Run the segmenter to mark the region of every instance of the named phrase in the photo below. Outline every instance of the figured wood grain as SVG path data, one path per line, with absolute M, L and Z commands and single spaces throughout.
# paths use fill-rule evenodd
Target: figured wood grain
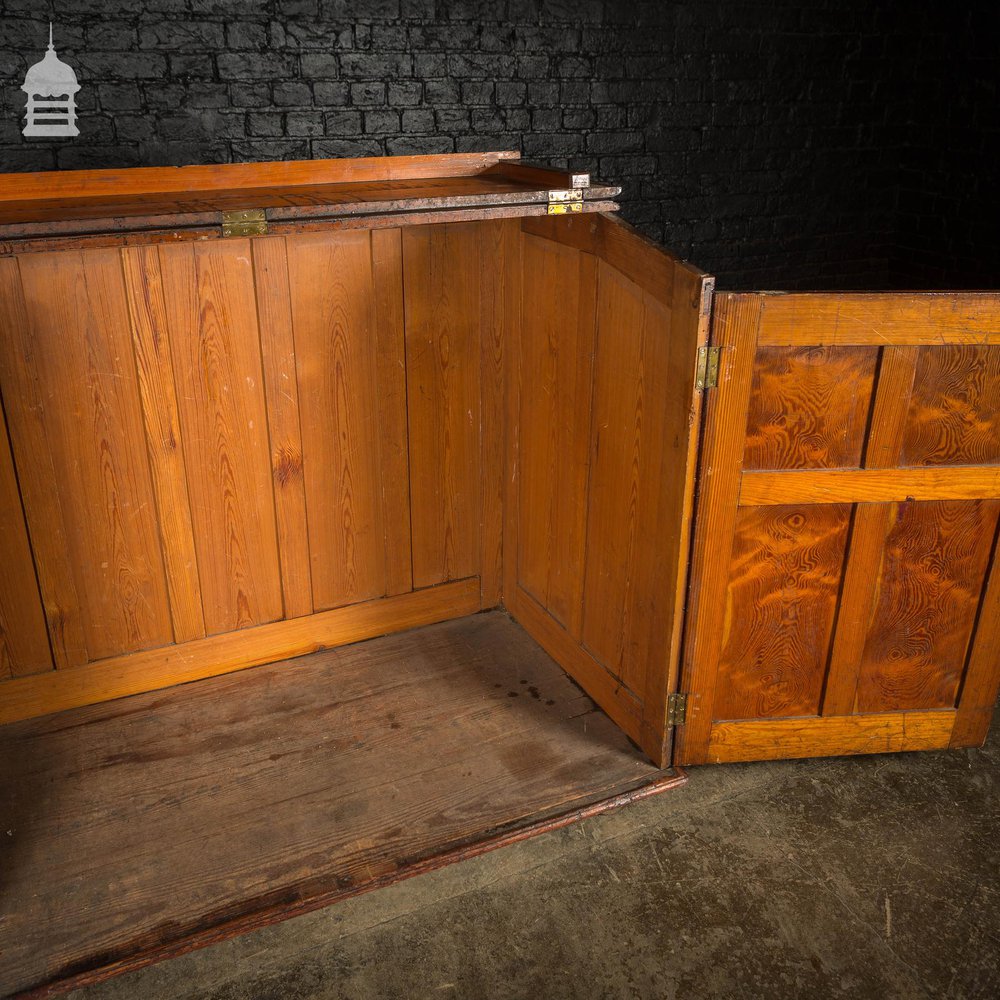
M 379 375 L 371 245 L 369 233 L 303 235 L 288 238 L 288 262 L 295 338 L 314 607 L 323 610 L 377 597 L 387 593 L 382 471 L 380 467 Z M 402 491 L 406 486 L 396 482 L 388 488 Z
M 403 288 L 402 242 L 400 229 L 374 230 L 371 235 L 372 274 L 377 346 L 377 374 L 379 425 L 379 456 L 383 512 L 386 588 L 388 594 L 406 593 L 412 589 L 412 565 L 405 357 L 405 332 Z
M 713 763 L 883 753 L 947 748 L 956 716 L 954 710 L 891 712 L 877 714 L 819 718 L 809 717 L 717 723 L 713 728 L 706 759 Z
M 586 546 L 587 550 L 582 638 L 586 648 L 633 691 L 645 692 L 649 660 L 664 653 L 664 637 L 657 632 L 672 595 L 657 570 L 662 567 L 660 506 L 663 486 L 664 438 L 678 429 L 666 424 L 666 403 L 674 390 L 668 378 L 670 311 L 613 268 L 601 262 L 597 310 L 598 339 L 594 367 L 594 396 L 590 440 L 591 451 Z
M 264 387 L 250 245 L 249 240 L 229 240 L 224 243 L 189 246 L 160 246 L 159 251 L 195 540 L 207 633 L 214 634 L 278 619 L 283 613 Z
M 887 539 L 878 600 L 862 657 L 857 698 L 859 712 L 953 707 L 978 607 L 990 551 L 984 540 L 993 539 L 1000 510 L 1000 500 L 973 502 L 940 502 L 900 504 Z
M 121 259 L 115 250 L 32 255 L 19 261 L 30 342 L 54 478 L 39 486 L 57 495 L 67 548 L 57 553 L 35 547 L 36 560 L 65 559 L 74 573 L 88 658 L 95 659 L 172 642 L 173 636 L 153 487 L 151 482 Z M 55 512 L 50 507 L 37 511 L 31 503 L 28 512 L 32 538 L 53 527 L 44 516 Z
M 7 888 L 0 906 L 0 991 L 84 980 L 98 970 L 140 964 L 148 955 L 178 954 L 194 941 L 208 942 L 497 846 L 658 788 L 677 784 L 677 776 L 651 766 L 521 629 L 501 613 L 471 617 L 255 671 L 0 730 L 0 789 L 17 831 L 3 842 Z M 75 850 L 61 849 L 71 836 Z
M 581 636 L 595 339 L 596 265 L 594 258 L 547 240 L 525 235 L 522 242 L 523 294 L 520 368 L 518 542 L 516 557 L 518 583 L 579 642 Z
M 141 405 L 167 583 L 174 641 L 181 642 L 205 636 L 205 627 L 198 567 L 184 464 L 183 448 L 158 254 L 154 246 L 131 248 L 121 251 L 122 268 L 127 296 Z
M 690 600 L 682 664 L 682 689 L 689 693 L 686 724 L 679 728 L 675 746 L 675 759 L 680 763 L 700 763 L 706 761 L 712 728 L 719 658 L 721 651 L 730 559 L 734 539 L 747 414 L 752 378 L 752 361 L 757 349 L 757 333 L 761 308 L 761 295 L 745 293 L 718 293 L 714 300 L 712 343 L 720 348 L 719 385 L 706 402 L 706 421 L 699 478 L 699 501 L 692 560 Z
M 0 409 L 0 550 L 3 554 L 3 567 L 0 573 L 0 680 L 52 670 L 54 666 L 23 508 L 5 423 Z
M 801 507 L 742 508 L 738 511 L 726 599 L 724 634 L 713 714 L 716 719 L 732 720 L 818 714 L 843 567 L 850 515 L 850 504 Z
M 916 466 L 1000 464 L 1000 346 L 988 347 L 941 345 L 920 348 L 902 450 L 902 464 Z
M 1000 468 L 988 467 L 971 467 L 800 471 L 778 472 L 747 472 L 742 478 L 739 500 L 741 506 L 784 504 L 859 502 L 888 502 L 912 500 L 967 500 L 986 499 L 1000 495 Z
M 283 617 L 291 618 L 313 613 L 311 564 L 307 519 L 295 344 L 285 238 L 268 237 L 251 241 L 271 460 L 271 469 L 283 603 Z
M 52 458 L 46 439 L 41 389 L 35 364 L 35 348 L 31 337 L 17 259 L 0 257 L 0 383 L 12 446 L 17 465 L 20 490 L 30 533 L 34 534 L 33 548 L 54 661 L 57 668 L 79 665 L 88 661 L 79 600 L 72 568 L 65 557 L 68 547 L 58 495 L 52 488 L 55 478 Z
M 861 345 L 939 345 L 943 342 L 974 345 L 1000 345 L 1000 292 L 950 292 L 894 293 L 765 293 L 760 338 L 760 345 L 810 346 Z
M 959 694 L 957 715 L 950 743 L 951 748 L 982 745 L 986 738 L 1000 689 L 1000 671 L 997 667 L 998 660 L 997 651 L 1000 646 L 1000 571 L 997 556 L 1000 549 L 1000 526 L 993 541 L 991 556 L 965 672 Z
M 476 224 L 410 228 L 403 230 L 405 326 L 413 572 L 414 586 L 421 587 L 477 573 L 481 550 L 480 533 L 482 475 L 480 449 L 481 363 L 480 331 L 481 309 L 481 230 Z
M 0 706 L 0 724 L 40 716 L 247 669 L 262 664 L 303 655 L 473 613 L 479 610 L 479 580 L 470 578 L 407 594 L 387 597 L 284 621 L 280 621 L 107 659 L 78 668 L 59 670 L 5 681 Z
M 483 608 L 496 607 L 501 601 L 503 568 L 503 515 L 506 420 L 504 393 L 504 342 L 506 332 L 515 320 L 514 312 L 519 312 L 518 304 L 511 294 L 515 280 L 510 270 L 511 258 L 509 249 L 512 239 L 518 238 L 519 230 L 516 222 L 497 222 L 481 224 L 480 288 L 481 396 L 480 416 L 481 518 L 479 562 Z
M 764 347 L 756 353 L 748 417 L 744 469 L 789 469 L 850 467 L 860 465 L 878 351 L 874 348 Z
M 824 716 L 851 715 L 854 711 L 863 652 L 882 574 L 885 543 L 893 512 L 892 504 L 858 503 L 855 507 L 841 594 L 821 710 Z M 892 468 L 898 465 L 918 350 L 908 346 L 887 346 L 880 351 L 877 381 L 868 437 L 865 443 L 863 462 L 866 468 Z

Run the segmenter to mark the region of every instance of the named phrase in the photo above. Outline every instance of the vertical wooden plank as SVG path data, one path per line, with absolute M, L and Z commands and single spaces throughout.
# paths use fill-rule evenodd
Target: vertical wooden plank
M 479 558 L 482 604 L 485 609 L 500 603 L 502 586 L 503 526 L 503 477 L 505 437 L 505 418 L 503 402 L 504 332 L 510 321 L 505 312 L 508 307 L 510 276 L 506 269 L 505 233 L 515 222 L 500 220 L 482 223 L 480 297 L 481 361 L 480 458 L 482 478 L 481 489 L 482 504 Z
M 48 638 L 44 614 L 6 427 L 0 409 L 0 551 L 3 555 L 0 573 L 0 680 L 44 672 L 53 668 L 53 660 Z
M 858 503 L 855 510 L 828 671 L 821 711 L 823 716 L 846 715 L 853 713 L 864 647 L 882 575 L 884 547 L 894 508 L 888 504 Z M 918 349 L 910 346 L 882 348 L 869 434 L 866 442 L 863 462 L 865 468 L 893 468 L 899 461 Z
M 715 295 L 712 342 L 721 348 L 719 385 L 709 396 L 700 481 L 701 494 L 692 566 L 691 607 L 683 657 L 685 690 L 690 692 L 686 724 L 680 728 L 676 753 L 679 764 L 705 762 L 711 730 L 719 658 L 724 627 L 725 598 L 735 529 L 748 406 L 763 296 L 755 293 Z
M 517 554 L 518 581 L 578 642 L 581 638 L 596 318 L 596 258 L 548 240 L 525 235 L 521 348 L 519 535 Z
M 287 246 L 298 385 L 314 607 L 318 612 L 385 595 L 386 591 L 386 534 L 383 524 L 382 482 L 380 468 L 377 341 L 370 233 L 362 231 L 303 234 L 287 237 Z
M 983 542 L 994 537 L 1000 508 L 1000 500 L 914 502 L 892 505 L 898 512 L 886 541 L 878 598 L 862 654 L 857 693 L 857 711 L 872 712 L 953 707 L 979 603 L 991 547 Z
M 404 285 L 414 587 L 422 587 L 478 574 L 480 568 L 481 466 L 479 451 L 480 403 L 480 289 L 481 229 L 478 223 L 407 227 L 403 232 Z
M 521 231 L 521 221 L 513 220 L 504 232 L 503 266 L 510 280 L 505 287 L 505 317 L 507 325 L 503 335 L 504 343 L 504 402 L 506 418 L 504 469 L 505 489 L 504 498 L 503 553 L 503 601 L 508 608 L 512 606 L 518 588 L 519 576 L 518 555 L 519 551 L 521 458 L 520 453 L 520 421 L 522 369 L 523 291 L 525 278 L 523 260 L 525 237 Z
M 374 297 L 379 426 L 381 497 L 385 535 L 385 562 L 386 592 L 391 595 L 409 592 L 412 588 L 412 568 L 407 417 L 403 284 L 402 241 L 400 228 L 372 230 L 371 236 L 372 274 Z
M 207 633 L 214 634 L 279 619 L 283 612 L 264 393 L 250 247 L 248 240 L 225 240 L 192 245 L 161 245 L 159 250 L 197 555 Z
M 284 618 L 299 617 L 313 612 L 311 579 L 294 336 L 292 321 L 285 239 L 281 236 L 251 240 L 270 446 L 271 466 L 284 611 Z
M 804 506 L 744 507 L 738 511 L 724 619 L 725 634 L 719 665 L 718 691 L 713 711 L 715 721 L 818 715 L 842 571 L 850 517 L 850 504 L 826 504 Z
M 205 636 L 205 628 L 177 405 L 158 255 L 155 245 L 121 250 L 122 264 L 128 302 L 139 389 L 154 493 L 156 497 L 158 518 L 175 642 L 181 642 Z
M 69 549 L 59 496 L 55 487 L 58 482 L 47 440 L 41 391 L 36 364 L 37 345 L 33 341 L 16 258 L 0 258 L 0 381 L 29 531 L 31 536 L 55 665 L 60 668 L 81 665 L 88 659 L 76 582 L 67 555 Z
M 19 263 L 42 398 L 44 424 L 56 478 L 45 487 L 59 495 L 68 548 L 52 557 L 69 561 L 75 575 L 89 660 L 170 643 L 173 637 L 168 596 L 149 467 L 120 254 L 116 249 L 93 249 L 83 252 L 24 254 Z

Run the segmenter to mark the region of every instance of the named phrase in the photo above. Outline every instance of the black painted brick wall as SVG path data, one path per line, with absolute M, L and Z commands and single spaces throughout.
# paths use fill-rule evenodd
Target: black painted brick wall
M 991 3 L 917 5 L 850 0 L 800 2 L 541 0 L 146 0 L 139 2 L 0 0 L 0 169 L 9 171 L 519 148 L 529 157 L 588 171 L 624 186 L 623 215 L 646 233 L 718 275 L 720 287 L 866 287 L 960 283 L 970 259 L 989 276 L 991 228 L 975 208 L 995 190 L 981 152 L 995 122 L 997 37 L 984 38 L 994 17 Z M 43 54 L 49 16 L 55 20 L 57 50 L 79 73 L 80 136 L 72 140 L 22 139 L 23 72 Z

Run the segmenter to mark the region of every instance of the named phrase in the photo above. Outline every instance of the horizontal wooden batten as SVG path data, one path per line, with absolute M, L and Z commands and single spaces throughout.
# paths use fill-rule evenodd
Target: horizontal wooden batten
M 710 763 L 878 753 L 948 748 L 956 716 L 955 710 L 922 711 L 882 713 L 841 717 L 807 717 L 714 723 L 712 728 L 706 761 Z M 684 760 L 684 764 L 703 761 Z
M 474 613 L 480 609 L 480 584 L 478 576 L 398 596 L 382 598 L 287 621 L 281 621 L 99 661 L 91 664 L 7 681 L 0 690 L 0 724 L 25 719 L 232 672 L 280 659 L 284 659 Z
M 982 292 L 858 293 L 851 294 L 764 293 L 759 335 L 760 346 L 897 345 L 939 345 L 943 343 L 989 345 L 1000 345 L 1000 291 Z
M 966 500 L 987 499 L 1000 496 L 1000 466 L 992 467 L 946 467 L 919 469 L 816 470 L 771 472 L 746 472 L 742 477 L 739 499 L 740 506 L 759 506 L 793 504 L 820 504 L 854 502 L 887 502 L 917 500 Z

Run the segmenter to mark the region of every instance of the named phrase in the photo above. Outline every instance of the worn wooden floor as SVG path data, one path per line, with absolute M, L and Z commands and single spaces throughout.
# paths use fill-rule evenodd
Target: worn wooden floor
M 0 996 L 95 980 L 436 866 L 669 785 L 676 779 L 654 768 L 524 632 L 502 612 L 492 612 L 171 689 L 0 727 Z

